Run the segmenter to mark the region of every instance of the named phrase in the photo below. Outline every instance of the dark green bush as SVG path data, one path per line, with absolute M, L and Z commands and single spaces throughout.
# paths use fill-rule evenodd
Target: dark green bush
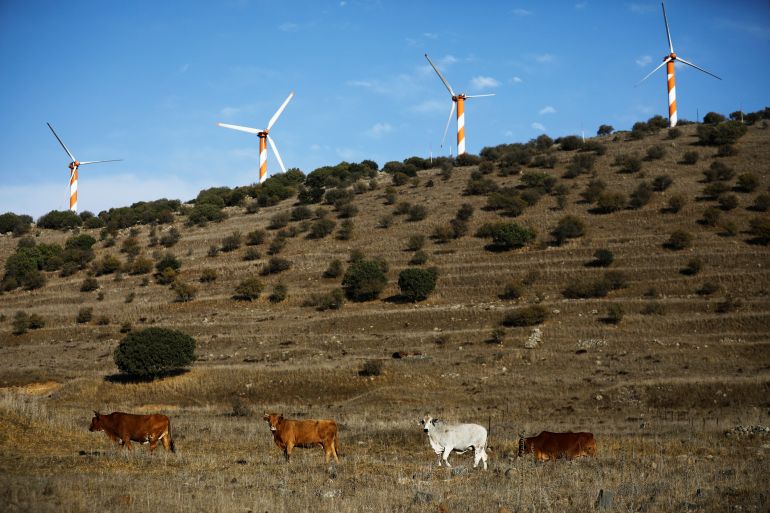
M 80 324 L 87 323 L 91 321 L 93 314 L 93 308 L 89 307 L 83 307 L 79 309 L 79 310 L 76 316 L 76 322 Z
M 415 234 L 410 236 L 407 242 L 406 249 L 408 251 L 417 251 L 423 248 L 426 240 L 425 236 L 421 234 Z
M 708 112 L 703 119 L 704 124 L 716 125 L 725 121 L 726 121 L 725 116 L 715 112 Z
M 402 297 L 409 301 L 415 302 L 424 300 L 435 289 L 437 276 L 437 269 L 406 268 L 400 272 L 398 283 Z
M 703 171 L 706 182 L 723 181 L 727 181 L 732 179 L 735 175 L 735 171 L 721 161 L 713 161 L 709 168 Z
M 322 218 L 317 220 L 313 223 L 307 236 L 310 239 L 320 239 L 325 237 L 331 234 L 336 226 L 336 222 L 332 219 L 328 218 Z
M 522 247 L 534 240 L 536 235 L 534 230 L 528 227 L 524 227 L 512 222 L 510 223 L 501 223 L 487 224 L 481 227 L 476 236 L 488 237 L 492 237 L 492 245 L 494 249 L 507 250 Z
M 620 172 L 625 173 L 635 173 L 639 172 L 642 168 L 642 159 L 638 155 L 634 154 L 629 154 L 627 155 L 618 155 L 615 160 L 614 164 L 620 167 Z
M 718 208 L 714 207 L 709 207 L 704 210 L 702 219 L 700 221 L 703 225 L 711 227 L 717 226 L 721 216 L 721 212 Z
M 636 209 L 640 208 L 649 203 L 652 196 L 653 188 L 648 182 L 644 181 L 639 183 L 635 190 L 631 194 L 629 200 L 629 207 Z
M 720 286 L 712 282 L 707 281 L 703 283 L 699 289 L 695 291 L 698 295 L 709 296 L 715 293 L 720 290 Z
M 257 277 L 249 277 L 240 281 L 235 290 L 235 299 L 251 301 L 258 299 L 264 288 L 263 284 Z
M 363 377 L 379 376 L 382 372 L 382 367 L 383 365 L 381 360 L 367 360 L 359 371 L 358 374 Z
M 146 379 L 160 377 L 187 367 L 195 361 L 195 339 L 179 331 L 155 327 L 129 333 L 119 344 L 114 353 L 114 361 L 121 373 Z
M 689 151 L 684 153 L 681 163 L 689 165 L 694 165 L 699 159 L 699 155 L 697 151 Z
M 533 326 L 541 324 L 547 319 L 547 311 L 542 305 L 533 305 L 514 310 L 506 315 L 503 320 L 502 324 L 509 327 L 522 327 Z
M 120 260 L 112 255 L 108 254 L 93 262 L 93 271 L 97 277 L 98 276 L 115 273 L 122 268 L 122 264 Z
M 764 245 L 768 245 L 770 242 L 770 217 L 766 216 L 758 216 L 751 219 L 749 223 L 749 232 L 754 238 L 754 242 Z
M 342 262 L 338 259 L 334 259 L 329 265 L 323 274 L 323 278 L 334 278 L 339 277 L 342 273 Z
M 667 208 L 669 212 L 674 213 L 678 213 L 683 208 L 687 201 L 685 196 L 682 194 L 673 194 L 669 199 L 667 204 L 668 206 Z
M 577 217 L 572 215 L 567 215 L 561 219 L 551 233 L 554 237 L 556 244 L 560 245 L 569 239 L 582 237 L 585 233 L 585 223 Z
M 202 283 L 210 283 L 216 280 L 218 276 L 216 270 L 211 268 L 204 268 L 201 273 L 199 280 Z
M 692 258 L 688 262 L 679 272 L 684 275 L 691 276 L 697 275 L 701 271 L 703 267 L 703 261 L 698 258 Z
M 588 203 L 595 203 L 606 188 L 606 184 L 601 180 L 595 179 L 588 182 L 585 190 L 581 193 L 581 197 Z
M 253 246 L 263 244 L 267 236 L 267 231 L 260 229 L 248 233 L 246 239 L 246 245 Z
M 624 312 L 621 305 L 612 303 L 608 307 L 607 312 L 605 316 L 601 321 L 611 324 L 619 324 L 623 317 Z
M 666 154 L 666 148 L 658 144 L 648 147 L 646 154 L 646 159 L 651 161 L 652 160 L 657 160 L 663 158 Z
M 411 206 L 408 212 L 407 221 L 414 222 L 422 220 L 427 216 L 428 211 L 425 206 L 420 204 L 416 204 Z
M 160 237 L 160 244 L 167 248 L 173 247 L 180 239 L 181 235 L 179 231 L 176 227 L 172 227 Z
M 340 309 L 344 301 L 344 293 L 342 289 L 337 288 L 328 293 L 324 294 L 316 293 L 312 294 L 303 302 L 303 306 L 315 307 L 318 311 L 335 310 Z
M 594 260 L 590 264 L 591 266 L 596 267 L 607 267 L 612 264 L 614 260 L 614 256 L 613 252 L 608 249 L 597 249 L 593 254 Z
M 171 288 L 176 294 L 176 300 L 179 302 L 188 302 L 194 299 L 197 293 L 197 288 L 193 285 L 189 283 L 185 283 L 178 279 L 177 279 L 171 283 Z
M 497 190 L 498 186 L 496 182 L 488 178 L 471 178 L 468 181 L 465 189 L 463 193 L 466 195 L 486 195 Z
M 287 296 L 287 288 L 285 284 L 281 283 L 277 283 L 274 287 L 272 293 L 268 296 L 268 300 L 273 303 L 277 303 L 281 302 L 285 300 Z
M 698 125 L 696 134 L 699 140 L 700 144 L 711 146 L 720 146 L 728 144 L 733 144 L 747 132 L 747 127 L 739 121 L 732 120 L 721 123 L 715 126 L 707 125 Z
M 24 215 L 17 215 L 11 212 L 7 212 L 7 213 L 0 215 L 0 234 L 12 233 L 16 236 L 20 236 L 28 232 L 29 232 L 32 221 L 31 217 Z
M 562 137 L 556 140 L 559 145 L 560 149 L 564 151 L 571 151 L 580 149 L 583 145 L 582 139 L 575 135 L 570 135 L 568 136 Z
M 752 210 L 759 212 L 767 212 L 770 208 L 770 194 L 760 194 L 755 197 L 754 202 L 751 207 L 751 211 Z
M 652 186 L 653 190 L 658 192 L 662 192 L 669 188 L 673 183 L 673 179 L 668 175 L 658 175 L 653 179 Z
M 387 278 L 379 262 L 372 260 L 359 260 L 351 264 L 348 268 L 343 278 L 342 286 L 345 291 L 346 296 L 353 301 L 365 301 L 377 298 L 387 283 Z
M 157 272 L 161 273 L 167 269 L 170 268 L 177 271 L 181 268 L 181 264 L 179 260 L 171 253 L 166 253 L 155 265 Z
M 597 201 L 597 211 L 601 213 L 612 213 L 623 209 L 626 207 L 627 201 L 626 195 L 620 192 L 605 191 L 599 194 Z
M 468 221 L 472 216 L 474 212 L 474 207 L 468 203 L 464 203 L 458 210 L 456 214 L 455 218 L 464 221 Z
M 501 299 L 506 300 L 512 300 L 519 299 L 522 294 L 522 286 L 517 282 L 508 282 L 505 286 L 502 292 L 497 296 Z
M 291 263 L 289 260 L 274 256 L 270 258 L 263 268 L 260 273 L 262 275 L 276 274 L 287 270 L 291 267 Z
M 682 250 L 688 248 L 692 245 L 692 235 L 685 231 L 681 230 L 675 230 L 670 236 L 668 240 L 664 245 L 665 249 L 676 250 Z
M 738 207 L 739 203 L 738 198 L 735 194 L 721 194 L 717 200 L 721 209 L 727 211 L 732 210 Z
M 575 279 L 568 283 L 562 293 L 565 298 L 573 299 L 584 298 L 592 298 L 603 297 L 608 294 L 610 287 L 606 280 L 602 278 L 596 279 Z
M 425 264 L 428 260 L 428 254 L 421 250 L 417 250 L 409 261 L 409 265 L 421 265 Z
M 282 228 L 286 226 L 291 220 L 291 214 L 288 212 L 280 212 L 275 214 L 270 218 L 270 222 L 267 228 L 275 230 Z
M 36 223 L 38 227 L 59 230 L 64 230 L 74 228 L 82 225 L 83 222 L 76 212 L 70 211 L 61 211 L 53 210 L 40 217 Z
M 88 292 L 93 291 L 99 288 L 98 282 L 95 278 L 91 277 L 87 277 L 82 283 L 80 289 L 81 292 Z
M 737 179 L 737 187 L 739 191 L 747 193 L 753 192 L 759 185 L 759 179 L 755 174 L 751 173 L 744 173 L 739 175 Z
M 614 129 L 611 125 L 603 124 L 601 125 L 600 125 L 597 131 L 597 135 L 602 136 L 606 135 L 610 135 L 614 130 Z
M 241 245 L 242 241 L 242 237 L 240 231 L 235 231 L 230 235 L 226 236 L 222 241 L 221 251 L 225 252 L 229 252 L 237 250 Z
M 218 222 L 223 220 L 227 217 L 220 207 L 210 203 L 201 203 L 195 205 L 189 213 L 188 216 L 188 220 L 189 224 L 199 225 L 201 226 L 206 225 L 209 221 L 214 222 Z

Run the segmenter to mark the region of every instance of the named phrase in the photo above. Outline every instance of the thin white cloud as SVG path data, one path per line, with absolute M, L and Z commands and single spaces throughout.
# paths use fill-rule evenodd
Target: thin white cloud
M 544 107 L 539 111 L 540 115 L 556 113 L 556 109 L 552 106 L 548 105 Z
M 652 57 L 649 55 L 645 55 L 638 57 L 635 61 L 638 66 L 643 67 L 647 66 L 648 65 L 652 62 Z
M 492 77 L 482 76 L 476 76 L 471 81 L 472 85 L 477 89 L 486 89 L 495 88 L 500 86 L 500 82 Z
M 764 41 L 770 41 L 770 27 L 749 23 L 743 23 L 730 20 L 719 20 L 719 25 L 725 28 L 760 39 Z
M 393 127 L 388 123 L 377 123 L 367 130 L 366 133 L 369 137 L 376 139 L 380 139 L 385 135 L 393 131 Z
M 649 4 L 631 3 L 627 4 L 627 8 L 633 13 L 638 14 L 645 14 L 656 10 L 656 4 Z
M 425 38 L 432 39 L 438 39 L 438 34 L 429 32 L 425 32 L 427 33 L 423 33 L 423 35 Z
M 527 10 L 522 8 L 517 8 L 512 11 L 515 16 L 522 17 L 528 16 L 532 14 L 532 11 Z
M 546 130 L 545 126 L 542 124 L 537 122 L 533 122 L 531 125 L 531 129 L 532 128 L 539 131 L 545 132 Z
M 428 113 L 443 112 L 449 109 L 451 104 L 448 98 L 444 101 L 440 101 L 436 99 L 427 100 L 420 103 L 411 107 L 410 110 L 414 112 L 421 113 Z
M 345 7 L 347 5 L 347 1 L 343 0 L 339 2 L 339 6 L 341 7 Z
M 511 138 L 515 135 L 514 134 L 511 130 L 507 130 L 504 134 L 505 137 L 507 138 Z
M 554 61 L 555 60 L 555 56 L 551 54 L 547 53 L 543 53 L 545 54 L 535 55 L 535 60 L 540 63 L 549 63 Z
M 179 72 L 181 73 L 185 73 L 189 70 L 190 66 L 190 64 L 188 63 L 186 63 L 181 66 L 180 65 Z
M 575 4 L 574 8 L 577 10 L 581 10 L 586 8 L 588 4 L 588 2 L 587 2 L 583 1 L 585 2 L 580 2 Z
M 287 22 L 283 23 L 278 27 L 280 31 L 287 32 L 296 32 L 299 28 L 299 27 L 296 23 L 290 22 Z
M 511 84 L 512 83 L 517 84 L 524 82 L 523 81 L 520 77 L 516 76 L 515 76 L 510 79 Z
M 228 118 L 228 119 L 233 117 L 240 113 L 242 109 L 235 107 L 231 107 L 227 106 L 229 107 L 225 107 L 220 110 L 220 115 L 224 118 Z

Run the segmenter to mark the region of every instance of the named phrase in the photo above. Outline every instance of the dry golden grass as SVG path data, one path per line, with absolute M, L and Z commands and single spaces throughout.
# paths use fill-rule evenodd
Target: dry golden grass
M 669 173 L 675 183 L 643 208 L 598 216 L 578 196 L 591 177 L 563 181 L 571 186 L 565 211 L 548 195 L 515 220 L 539 231 L 535 245 L 503 254 L 484 250 L 485 241 L 470 235 L 445 244 L 426 241 L 427 265 L 439 267 L 438 287 L 428 300 L 414 305 L 384 300 L 344 304 L 340 310 L 320 312 L 302 305 L 309 294 L 338 288 L 340 280 L 321 277 L 333 258 L 345 262 L 354 248 L 389 262 L 389 283 L 381 298 L 397 295 L 397 277 L 414 253 L 405 250 L 410 235 L 425 234 L 452 218 L 462 202 L 475 206 L 468 233 L 501 217 L 484 209 L 485 197 L 461 195 L 472 168 L 458 168 L 446 182 L 435 169 L 421 173 L 420 185 L 397 187 L 398 200 L 428 206 L 428 217 L 415 223 L 397 215 L 389 229 L 378 228 L 379 220 L 395 208 L 384 203 L 385 175 L 378 190 L 356 195 L 353 240 L 291 238 L 279 255 L 293 262 L 290 271 L 261 278 L 269 291 L 253 303 L 232 300 L 236 283 L 262 269 L 273 230 L 255 262 L 242 260 L 247 247 L 208 258 L 208 248 L 236 230 L 243 234 L 267 226 L 274 213 L 291 210 L 293 199 L 251 215 L 234 206 L 226 222 L 191 228 L 176 221 L 183 238 L 170 250 L 182 260 L 182 279 L 199 287 L 195 300 L 177 304 L 173 291 L 152 281 L 142 287 L 142 276 L 98 276 L 103 298 L 79 291 L 84 273 L 64 278 L 52 275 L 43 289 L 2 294 L 0 308 L 0 420 L 0 508 L 4 511 L 327 511 L 331 512 L 590 511 L 601 489 L 613 495 L 611 511 L 767 511 L 770 435 L 725 438 L 724 431 L 739 425 L 769 425 L 770 341 L 770 262 L 767 247 L 749 244 L 746 232 L 730 237 L 696 222 L 710 202 L 699 201 L 702 175 L 717 150 L 697 147 L 702 159 L 693 167 L 676 164 L 694 146 L 694 127 L 682 127 L 683 137 L 669 142 L 664 132 L 641 141 L 610 141 L 607 154 L 597 159 L 596 174 L 614 191 L 632 192 L 641 180 Z M 180 329 L 197 338 L 199 359 L 189 373 L 149 383 L 123 383 L 109 378 L 117 372 L 111 356 L 126 321 L 136 329 L 152 325 Z M 93 410 L 169 414 L 178 452 L 122 451 L 103 434 L 86 431 Z M 470 455 L 452 455 L 455 471 L 435 467 L 435 457 L 416 421 L 425 414 L 490 426 L 490 471 L 472 470 Z M 261 416 L 267 410 L 305 418 L 335 418 L 340 426 L 340 465 L 326 467 L 319 448 L 298 450 L 286 465 Z M 518 434 L 545 431 L 592 430 L 599 444 L 597 458 L 541 464 L 516 457 Z M 740 172 L 753 172 L 762 183 L 755 194 L 738 193 L 740 207 L 722 214 L 744 231 L 755 214 L 745 208 L 770 185 L 770 131 L 753 126 L 738 144 L 738 155 L 721 159 Z M 625 273 L 628 286 L 597 299 L 566 300 L 561 293 L 573 277 L 601 277 L 606 270 L 586 266 L 596 249 L 609 248 L 616 258 L 610 269 Z M 537 302 L 549 311 L 538 348 L 524 349 L 531 328 L 506 328 L 501 345 L 490 339 L 507 312 Z M 616 155 L 639 152 L 658 142 L 669 150 L 663 159 L 644 163 L 641 174 L 620 174 L 612 164 Z M 551 247 L 549 232 L 566 213 L 580 217 L 587 225 L 586 236 Z M 18 309 L 43 316 L 47 326 L 20 336 L 11 335 L 11 320 Z M 673 252 L 661 247 L 675 228 L 694 234 L 693 248 Z M 77 324 L 74 317 L 84 305 L 109 318 L 110 325 Z M 521 299 L 500 300 L 505 283 L 526 280 Z M 661 213 L 671 194 L 684 194 L 689 201 L 678 214 Z M 620 304 L 625 315 L 617 326 L 600 321 L 610 304 Z M 279 280 L 288 286 L 288 299 L 275 305 L 265 298 Z M 364 378 L 357 373 L 369 359 L 382 361 L 382 375 Z M 557 168 L 544 171 L 560 178 L 575 152 L 557 152 Z M 0 262 L 15 250 L 17 239 L 0 235 Z M 716 305 L 729 295 L 741 301 L 736 311 L 718 314 Z M 694 257 L 703 261 L 701 273 L 690 277 L 679 272 Z M 68 234 L 42 230 L 36 240 L 63 243 Z M 721 288 L 708 298 L 695 292 L 708 280 Z M 214 283 L 197 283 L 206 267 L 218 271 Z M 147 226 L 138 235 L 146 255 L 152 255 Z M 97 248 L 97 255 L 117 254 L 126 230 L 113 248 Z M 519 177 L 491 177 L 501 185 L 518 185 Z M 401 360 L 390 357 L 395 350 L 415 354 Z M 660 304 L 660 315 L 647 312 L 650 303 Z

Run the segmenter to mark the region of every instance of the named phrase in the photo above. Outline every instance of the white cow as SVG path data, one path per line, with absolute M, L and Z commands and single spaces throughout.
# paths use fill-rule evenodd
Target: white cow
M 474 469 L 482 459 L 485 471 L 487 467 L 487 456 L 486 452 L 487 436 L 487 430 L 482 426 L 475 424 L 449 424 L 426 415 L 421 422 L 424 431 L 428 436 L 431 446 L 438 456 L 438 465 L 441 466 L 442 455 L 447 467 L 451 467 L 447 459 L 452 451 L 462 454 L 472 448 L 474 449 Z

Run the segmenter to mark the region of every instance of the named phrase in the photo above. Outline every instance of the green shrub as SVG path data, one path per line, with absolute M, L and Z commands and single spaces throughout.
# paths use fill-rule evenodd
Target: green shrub
M 551 233 L 554 237 L 556 244 L 560 245 L 569 239 L 582 237 L 585 233 L 585 225 L 583 221 L 575 216 L 567 215 L 560 220 L 557 225 Z
M 515 310 L 507 314 L 503 319 L 502 324 L 509 327 L 522 327 L 533 326 L 541 324 L 547 319 L 547 311 L 542 305 L 532 305 Z
M 689 151 L 684 153 L 681 163 L 689 165 L 695 165 L 699 159 L 699 153 L 696 151 Z
M 496 182 L 488 178 L 475 178 L 471 177 L 467 183 L 463 194 L 468 195 L 486 195 L 497 190 L 499 188 Z
M 739 203 L 738 198 L 735 194 L 721 194 L 717 200 L 719 205 L 722 210 L 728 211 L 737 208 Z
M 324 294 L 315 293 L 310 295 L 303 303 L 303 306 L 314 307 L 319 311 L 336 310 L 342 306 L 344 299 L 344 293 L 342 289 L 337 288 L 328 293 Z
M 285 247 L 287 243 L 287 238 L 279 232 L 273 239 L 268 249 L 268 255 L 276 255 L 282 251 Z
M 536 233 L 532 228 L 524 227 L 512 222 L 510 223 L 501 223 L 487 224 L 481 227 L 476 236 L 488 237 L 492 237 L 492 245 L 494 249 L 508 250 L 524 246 L 535 239 Z
M 596 267 L 607 267 L 612 264 L 614 260 L 614 256 L 613 252 L 608 249 L 597 249 L 593 254 L 594 260 L 590 264 L 591 266 Z
M 292 209 L 291 214 L 291 219 L 294 221 L 298 221 L 312 218 L 312 212 L 310 208 L 304 205 L 300 205 Z
M 120 371 L 125 374 L 146 379 L 160 377 L 187 367 L 195 361 L 195 339 L 179 331 L 169 329 L 152 327 L 139 331 L 131 332 L 120 342 L 114 353 L 114 361 Z
M 273 215 L 270 219 L 268 227 L 270 229 L 276 230 L 285 227 L 291 220 L 291 214 L 288 212 L 280 212 Z
M 642 168 L 642 159 L 638 155 L 634 154 L 630 154 L 628 155 L 618 155 L 615 160 L 614 164 L 620 167 L 620 172 L 625 173 L 635 173 L 639 172 Z
M 729 313 L 735 311 L 740 308 L 742 304 L 740 300 L 734 298 L 729 294 L 724 300 L 718 303 L 715 308 L 715 312 L 722 314 Z
M 339 277 L 342 273 L 342 262 L 338 259 L 334 259 L 329 265 L 323 274 L 323 278 L 334 278 Z
M 729 157 L 734 156 L 738 154 L 738 149 L 734 145 L 728 144 L 720 146 L 717 152 L 716 157 Z
M 7 212 L 7 213 L 0 215 L 0 234 L 11 233 L 15 236 L 20 236 L 29 232 L 32 221 L 31 217 L 24 215 L 17 215 L 11 212 Z
M 235 231 L 230 235 L 225 237 L 222 241 L 221 251 L 225 252 L 229 252 L 237 250 L 241 245 L 242 241 L 242 237 L 240 231 Z
M 719 181 L 713 182 L 706 185 L 703 190 L 703 195 L 704 199 L 714 200 L 718 198 L 722 194 L 730 190 L 730 186 L 724 182 Z
M 733 144 L 747 132 L 747 127 L 739 121 L 732 120 L 721 123 L 715 126 L 707 125 L 698 125 L 696 134 L 699 140 L 700 144 L 711 146 L 720 146 L 728 144 Z
M 610 126 L 612 125 L 603 124 L 601 125 L 600 125 L 597 131 L 597 135 L 602 136 L 606 135 L 610 135 L 614 130 L 614 127 Z
M 595 162 L 595 156 L 583 153 L 579 153 L 574 156 L 566 171 L 563 176 L 565 178 L 574 178 L 582 174 L 588 174 L 593 170 Z
M 28 314 L 23 311 L 17 311 L 12 322 L 12 333 L 15 335 L 21 335 L 25 333 L 29 330 L 39 329 L 45 327 L 45 321 L 39 314 Z
M 652 160 L 657 160 L 663 158 L 666 154 L 666 148 L 659 144 L 648 147 L 646 154 L 646 159 L 651 161 Z
M 108 254 L 93 263 L 93 270 L 97 277 L 98 276 L 115 273 L 120 270 L 122 266 L 121 261 L 113 255 Z
M 704 210 L 702 219 L 700 221 L 703 225 L 711 227 L 717 226 L 721 216 L 721 212 L 718 208 L 714 207 L 709 207 Z
M 358 374 L 363 377 L 379 376 L 382 372 L 382 367 L 383 365 L 381 360 L 367 360 L 359 371 Z
M 751 211 L 752 210 L 759 212 L 767 212 L 770 208 L 770 194 L 760 194 L 755 197 L 754 202 L 751 207 Z
M 652 186 L 653 190 L 658 192 L 662 192 L 669 188 L 673 183 L 673 179 L 668 175 L 658 175 L 653 179 Z
M 218 276 L 216 270 L 211 268 L 204 268 L 201 273 L 199 280 L 202 283 L 210 283 L 216 280 Z
M 417 250 L 409 261 L 409 265 L 421 265 L 425 264 L 428 260 L 428 254 L 421 250 Z
M 721 161 L 714 161 L 708 169 L 704 170 L 703 174 L 707 182 L 722 181 L 727 181 L 732 179 L 735 175 L 735 171 Z
M 627 279 L 626 275 L 622 271 L 614 270 L 607 271 L 602 279 L 610 291 L 611 290 L 618 290 L 627 287 Z
M 91 277 L 87 277 L 82 283 L 80 289 L 81 292 L 88 292 L 93 291 L 99 288 L 98 282 L 95 278 Z
M 219 206 L 209 203 L 197 203 L 188 214 L 188 223 L 190 224 L 202 226 L 206 225 L 209 221 L 214 222 L 218 222 L 226 219 L 226 215 Z
M 398 283 L 401 292 L 401 296 L 407 300 L 413 302 L 421 301 L 427 298 L 430 293 L 435 289 L 437 276 L 437 269 L 406 268 L 400 272 Z
M 601 194 L 606 188 L 606 183 L 599 179 L 595 179 L 588 182 L 585 190 L 581 192 L 581 196 L 588 204 L 594 203 L 597 201 Z
M 564 151 L 571 151 L 580 149 L 583 145 L 582 139 L 580 137 L 573 135 L 562 137 L 556 140 L 559 145 L 560 149 Z
M 573 299 L 586 298 L 592 298 L 603 297 L 607 295 L 610 289 L 609 285 L 605 279 L 600 278 L 598 279 L 575 279 L 568 283 L 562 293 L 565 298 Z
M 275 257 L 271 257 L 262 269 L 260 273 L 262 275 L 276 274 L 287 270 L 291 267 L 291 263 L 289 260 L 273 256 Z
M 709 296 L 715 293 L 720 290 L 720 286 L 712 282 L 707 281 L 702 284 L 700 288 L 696 290 L 697 295 Z
M 753 192 L 759 185 L 759 180 L 757 176 L 752 173 L 744 173 L 739 175 L 737 179 L 737 187 L 739 191 L 747 193 Z
M 620 192 L 603 191 L 599 196 L 597 200 L 597 211 L 601 213 L 612 213 L 623 209 L 626 207 L 627 201 L 626 195 Z
M 176 294 L 176 300 L 179 302 L 188 302 L 194 299 L 197 293 L 197 288 L 193 285 L 189 283 L 185 283 L 178 279 L 177 279 L 171 284 L 171 288 Z
M 263 284 L 257 277 L 250 277 L 240 281 L 235 290 L 235 299 L 251 301 L 258 299 L 264 288 Z
M 281 302 L 285 300 L 287 296 L 287 288 L 285 284 L 281 283 L 277 283 L 274 287 L 272 293 L 268 296 L 268 300 L 273 303 L 277 303 Z
M 501 299 L 506 300 L 512 300 L 519 299 L 522 294 L 522 286 L 517 282 L 508 282 L 504 287 L 502 292 L 497 296 Z
M 754 242 L 764 245 L 768 245 L 770 242 L 770 217 L 766 216 L 758 216 L 751 219 L 749 223 L 749 232 L 754 238 Z
M 328 218 L 322 218 L 315 221 L 311 227 L 307 237 L 311 239 L 320 239 L 325 237 L 332 233 L 336 226 L 336 222 L 332 219 Z
M 43 228 L 59 230 L 65 230 L 81 226 L 83 222 L 76 212 L 70 211 L 59 211 L 53 210 L 40 217 L 36 223 L 38 227 Z
M 657 301 L 652 301 L 645 304 L 642 309 L 641 312 L 642 315 L 665 315 L 665 305 Z
M 76 322 L 80 324 L 87 323 L 92 320 L 93 312 L 93 308 L 89 307 L 83 307 L 79 309 L 79 310 L 76 316 Z
M 708 112 L 703 119 L 704 124 L 716 125 L 725 121 L 726 121 L 725 116 L 715 112 Z
M 640 208 L 649 203 L 652 196 L 653 188 L 648 182 L 644 181 L 638 184 L 635 190 L 631 193 L 629 201 L 629 207 L 636 209 Z
M 672 140 L 675 139 L 679 138 L 682 134 L 682 132 L 679 128 L 673 127 L 668 130 L 668 134 L 667 138 Z
M 260 229 L 248 233 L 246 237 L 246 244 L 249 246 L 253 246 L 263 244 L 267 236 L 267 231 Z
M 425 236 L 421 234 L 415 234 L 410 236 L 407 242 L 406 250 L 411 251 L 417 251 L 423 248 L 426 240 Z
M 355 301 L 365 301 L 377 298 L 387 283 L 387 278 L 379 262 L 372 260 L 361 260 L 352 263 L 348 268 L 343 278 L 342 286 L 348 299 Z
M 409 210 L 407 220 L 411 222 L 414 222 L 422 220 L 426 217 L 428 212 L 427 208 L 423 205 L 418 204 L 416 205 L 412 205 Z
M 681 270 L 680 268 L 680 273 L 684 275 L 691 276 L 697 275 L 703 268 L 703 261 L 698 258 L 694 258 L 689 260 L 687 264 Z
M 675 230 L 670 236 L 668 240 L 664 245 L 665 249 L 676 250 L 682 250 L 688 248 L 692 245 L 692 235 L 685 231 L 681 230 Z
M 682 194 L 675 194 L 670 197 L 668 201 L 667 206 L 668 211 L 674 213 L 678 213 L 685 205 L 687 201 L 685 196 Z
M 601 321 L 611 324 L 619 324 L 623 317 L 624 312 L 620 304 L 610 304 L 608 307 L 607 312 L 605 316 Z

